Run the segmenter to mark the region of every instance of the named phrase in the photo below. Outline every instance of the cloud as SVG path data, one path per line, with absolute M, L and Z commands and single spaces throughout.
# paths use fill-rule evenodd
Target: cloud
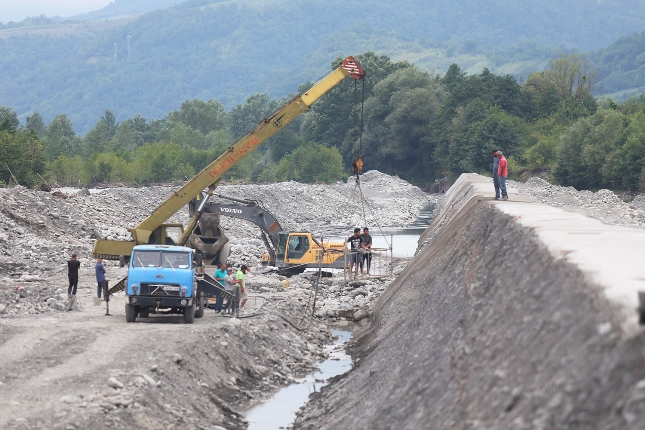
M 109 4 L 112 0 L 18 0 L 0 0 L 0 22 L 20 21 L 29 16 L 38 16 L 42 14 L 49 16 L 59 16 L 64 17 L 93 11 L 101 8 Z

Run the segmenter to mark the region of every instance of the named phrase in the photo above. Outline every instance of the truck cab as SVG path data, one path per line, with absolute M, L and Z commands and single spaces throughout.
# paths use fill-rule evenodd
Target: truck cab
M 143 318 L 148 317 L 150 312 L 158 313 L 162 310 L 166 313 L 184 314 L 184 321 L 191 324 L 194 320 L 197 301 L 197 290 L 195 276 L 195 265 L 193 259 L 193 250 L 187 247 L 164 245 L 138 245 L 133 248 L 128 267 L 128 273 L 126 289 L 126 321 L 133 323 L 138 315 Z

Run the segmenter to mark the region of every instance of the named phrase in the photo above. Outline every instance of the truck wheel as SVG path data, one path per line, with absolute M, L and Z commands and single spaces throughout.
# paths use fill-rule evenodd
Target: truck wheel
M 204 314 L 204 296 L 201 294 L 199 294 L 198 299 L 197 307 L 195 313 L 195 318 L 202 318 Z
M 135 306 L 130 304 L 126 304 L 125 306 L 126 320 L 128 322 L 133 322 L 136 320 L 137 312 Z
M 194 323 L 195 313 L 195 306 L 194 301 L 191 306 L 184 307 L 184 319 L 185 323 L 190 324 Z
M 148 307 L 147 306 L 140 308 L 138 315 L 139 313 L 139 317 L 143 318 L 147 318 L 148 317 L 150 312 Z

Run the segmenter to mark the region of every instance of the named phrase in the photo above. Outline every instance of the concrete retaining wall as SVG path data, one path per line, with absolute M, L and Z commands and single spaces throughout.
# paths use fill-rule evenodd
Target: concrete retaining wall
M 490 180 L 476 175 L 463 175 L 447 194 L 436 219 L 421 239 L 419 253 L 378 302 L 371 325 L 358 334 L 353 350 L 358 359 L 356 368 L 315 395 L 295 424 L 298 429 L 580 429 L 645 428 L 645 338 L 637 324 L 636 291 L 645 284 L 645 231 L 603 225 L 578 214 L 569 213 L 511 194 L 511 202 L 492 202 Z

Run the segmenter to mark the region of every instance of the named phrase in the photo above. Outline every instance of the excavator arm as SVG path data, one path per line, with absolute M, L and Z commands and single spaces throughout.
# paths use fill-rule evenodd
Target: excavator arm
M 106 240 L 100 240 L 95 243 L 93 254 L 94 258 L 117 259 L 123 255 L 129 255 L 135 245 L 147 243 L 155 230 L 204 190 L 209 188 L 210 194 L 224 174 L 247 156 L 268 139 L 302 113 L 307 112 L 312 104 L 348 76 L 358 80 L 364 77 L 365 73 L 353 57 L 347 57 L 338 68 L 331 72 L 315 84 L 307 91 L 291 100 L 269 117 L 260 122 L 260 124 L 236 143 L 167 199 L 150 215 L 136 227 L 131 230 L 132 240 L 127 242 Z M 199 213 L 190 222 L 194 226 Z M 188 227 L 186 233 L 190 234 L 192 228 Z
M 275 260 L 279 241 L 279 234 L 284 231 L 277 219 L 272 213 L 261 206 L 259 202 L 253 200 L 241 199 L 218 194 L 217 197 L 238 203 L 224 203 L 210 202 L 203 206 L 203 213 L 212 215 L 232 217 L 248 221 L 259 227 L 262 233 L 262 239 L 268 252 L 271 256 L 272 260 Z

